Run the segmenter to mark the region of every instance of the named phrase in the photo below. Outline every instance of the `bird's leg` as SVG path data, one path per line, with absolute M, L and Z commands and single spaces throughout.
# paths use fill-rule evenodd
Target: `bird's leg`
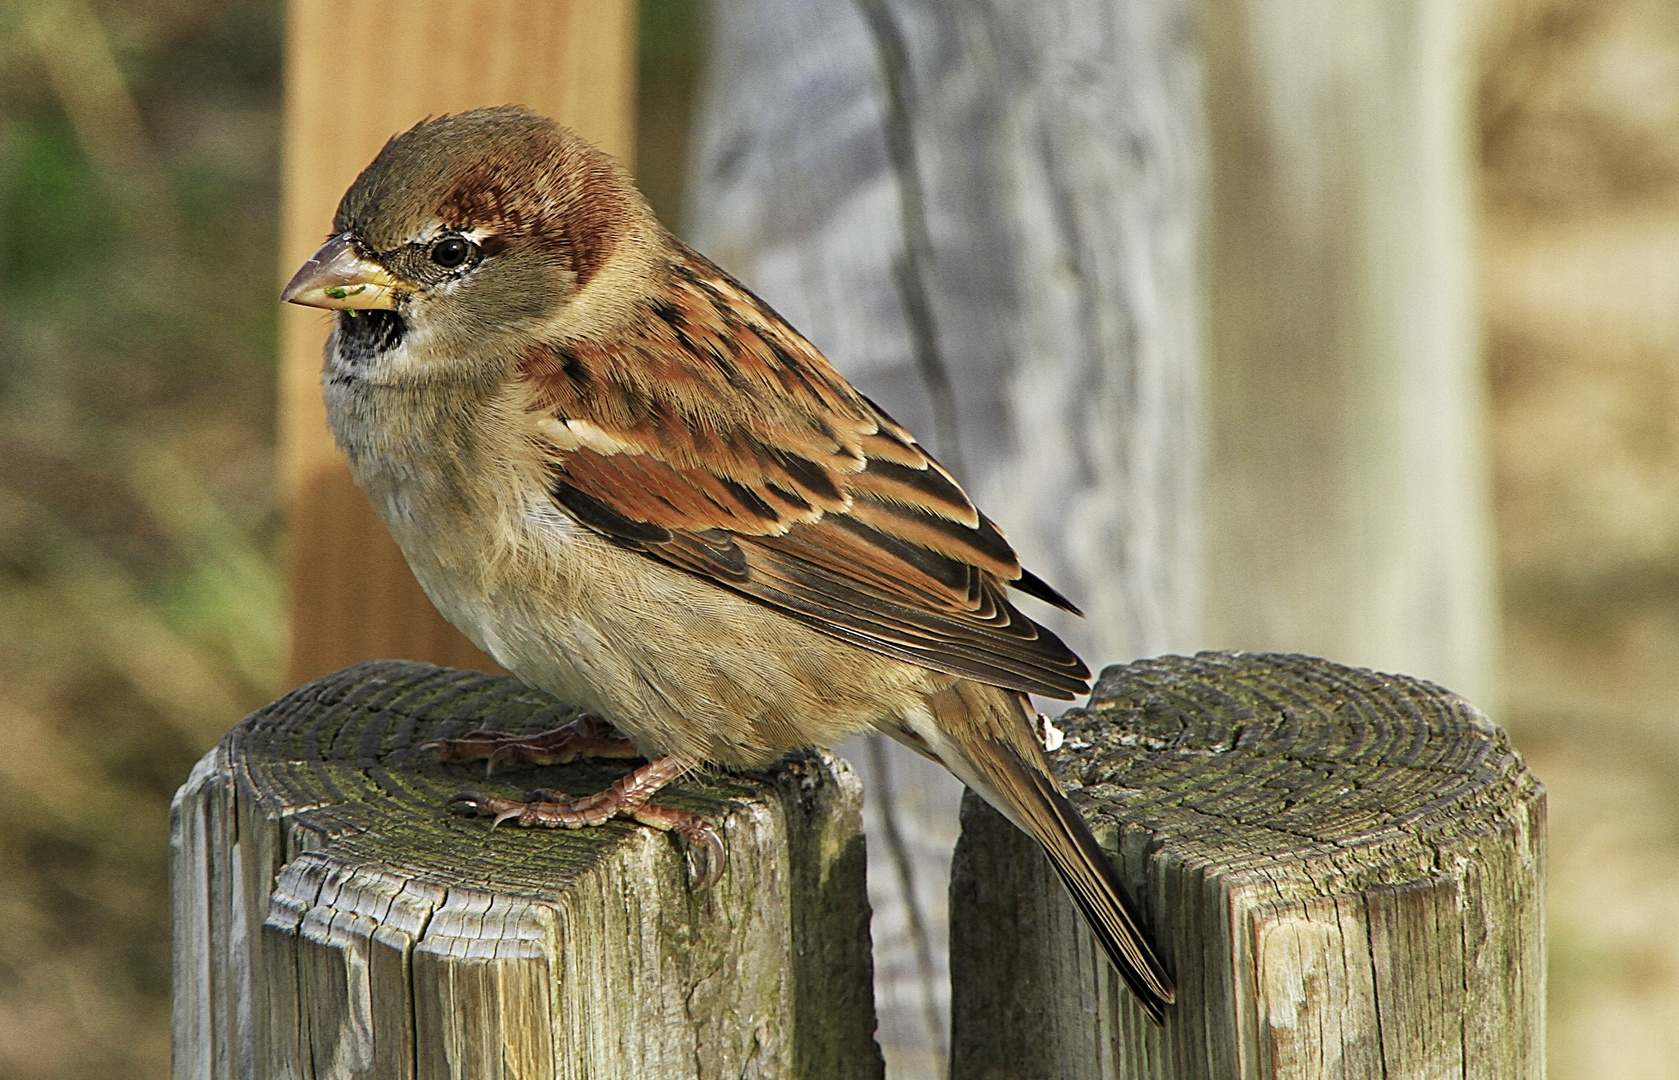
M 715 826 L 695 814 L 651 804 L 653 794 L 687 770 L 689 766 L 667 754 L 627 774 L 601 793 L 573 798 L 552 789 L 537 789 L 525 803 L 476 792 L 460 792 L 448 804 L 467 806 L 478 816 L 493 818 L 492 828 L 507 820 L 524 827 L 579 828 L 598 825 L 620 815 L 651 827 L 682 834 L 699 864 L 700 886 L 708 888 L 720 879 L 724 858 L 724 847 Z
M 586 712 L 567 725 L 537 734 L 519 735 L 480 729 L 459 738 L 436 739 L 416 746 L 415 750 L 436 750 L 440 761 L 486 759 L 486 777 L 499 765 L 520 763 L 539 765 L 567 764 L 579 757 L 612 758 L 633 758 L 640 755 L 634 744 L 602 720 Z

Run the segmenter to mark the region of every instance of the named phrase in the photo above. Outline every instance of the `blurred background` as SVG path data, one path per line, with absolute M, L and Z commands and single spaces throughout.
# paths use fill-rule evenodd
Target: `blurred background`
M 282 521 L 274 458 L 283 12 L 277 0 L 3 0 L 0 4 L 0 1078 L 163 1077 L 168 1069 L 167 803 L 194 760 L 236 719 L 280 690 L 283 664 Z M 1679 1077 L 1679 838 L 1679 8 L 1667 0 L 1482 0 L 1475 45 L 1476 221 L 1487 428 L 1502 614 L 1503 721 L 1550 791 L 1550 1065 L 1553 1078 Z M 691 0 L 642 2 L 636 172 L 663 218 L 682 232 L 693 120 L 706 57 L 706 19 Z

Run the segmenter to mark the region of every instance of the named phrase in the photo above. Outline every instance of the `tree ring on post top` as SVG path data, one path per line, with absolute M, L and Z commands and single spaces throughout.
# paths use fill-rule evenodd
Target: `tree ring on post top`
M 1299 655 L 1203 653 L 1191 658 L 1164 657 L 1103 670 L 1088 707 L 1069 710 L 1056 722 L 1064 731 L 1064 751 L 1053 758 L 1058 773 L 1086 814 L 1117 826 L 1119 816 L 1150 821 L 1157 843 L 1181 855 L 1239 874 L 1282 860 L 1322 857 L 1353 884 L 1396 883 L 1439 872 L 1434 853 L 1473 831 L 1498 827 L 1512 799 L 1540 790 L 1503 733 L 1474 706 L 1439 686 L 1406 676 L 1383 674 Z
M 1051 760 L 1068 793 L 1116 862 L 1179 986 L 1164 1034 L 1153 1031 L 1127 1003 L 1049 872 L 977 799 L 966 802 L 952 885 L 953 1080 L 1000 1076 L 1021 1068 L 1065 1076 L 1154 1076 L 1155 1072 L 1086 1072 L 1093 1062 L 1158 1058 L 1180 1070 L 1159 1075 L 1305 1076 L 1327 1059 L 1366 1063 L 1391 1075 L 1458 1075 L 1457 1065 L 1495 1060 L 1509 1063 L 1508 1076 L 1537 1076 L 1543 1061 L 1543 791 L 1500 728 L 1464 699 L 1432 683 L 1297 655 L 1206 653 L 1144 660 L 1103 670 L 1088 706 L 1069 710 L 1055 721 L 1065 738 Z M 1095 999 L 1102 1023 L 1055 1014 L 1048 1002 Z

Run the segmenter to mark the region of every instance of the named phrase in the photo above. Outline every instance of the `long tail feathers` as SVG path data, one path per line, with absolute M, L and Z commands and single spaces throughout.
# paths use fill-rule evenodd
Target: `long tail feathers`
M 1038 774 L 1028 766 L 1023 770 L 1039 790 L 1050 820 L 1047 829 L 1035 834 L 1095 936 L 1138 1001 L 1154 1023 L 1163 1024 L 1165 1006 L 1176 999 L 1173 983 L 1141 932 L 1140 926 L 1113 868 L 1080 815 L 1049 777 Z
M 940 746 L 933 747 L 942 761 L 997 809 L 1040 843 L 1106 954 L 1151 1020 L 1163 1024 L 1165 1006 L 1175 1000 L 1174 984 L 1143 935 L 1139 921 L 1113 868 L 1079 813 L 1061 791 L 1030 731 L 1030 705 L 1024 695 L 970 683 L 961 683 L 928 701 L 938 718 Z

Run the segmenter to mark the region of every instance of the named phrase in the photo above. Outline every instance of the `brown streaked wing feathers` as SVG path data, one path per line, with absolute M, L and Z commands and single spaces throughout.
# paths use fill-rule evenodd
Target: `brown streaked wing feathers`
M 1012 689 L 1066 698 L 1087 690 L 1089 670 L 1059 639 L 1010 606 L 1004 591 L 1010 584 L 1072 611 L 1063 597 L 1021 568 L 1009 544 L 952 479 L 904 430 L 849 386 L 818 352 L 757 298 L 695 253 L 674 268 L 668 300 L 652 307 L 641 338 L 603 346 L 580 343 L 532 353 L 522 369 L 531 409 L 562 424 L 548 449 L 555 501 L 578 522 L 628 548 L 746 595 L 836 638 L 933 669 Z

